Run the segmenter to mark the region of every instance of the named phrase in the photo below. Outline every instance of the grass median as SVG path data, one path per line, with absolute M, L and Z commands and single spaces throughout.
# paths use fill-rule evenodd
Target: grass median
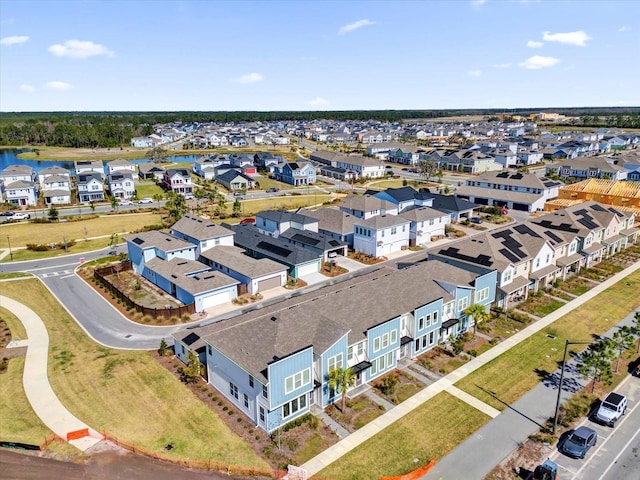
M 425 465 L 433 458 L 440 459 L 465 439 L 489 421 L 490 417 L 443 391 L 436 396 L 336 461 L 319 473 L 319 477 L 340 480 L 356 480 L 398 475 L 403 474 Z
M 456 383 L 457 387 L 500 410 L 506 408 L 504 403 L 510 404 L 521 397 L 551 373 L 557 370 L 562 359 L 566 339 L 573 341 L 593 341 L 593 335 L 602 335 L 640 305 L 640 298 L 637 294 L 637 287 L 640 283 L 640 271 L 637 271 L 559 319 L 541 331 L 533 335 L 487 364 Z M 580 352 L 585 346 L 575 345 L 569 352 Z M 500 401 L 484 391 L 483 389 L 494 393 Z
M 155 361 L 148 352 L 116 350 L 104 347 L 91 341 L 75 322 L 42 284 L 36 279 L 2 283 L 2 293 L 23 303 L 35 311 L 43 320 L 48 330 L 50 343 L 48 373 L 53 390 L 68 410 L 95 429 L 104 430 L 121 439 L 158 453 L 176 458 L 204 459 L 249 467 L 267 467 L 266 463 L 219 418 L 182 384 Z M 175 447 L 170 451 L 163 451 L 168 443 Z

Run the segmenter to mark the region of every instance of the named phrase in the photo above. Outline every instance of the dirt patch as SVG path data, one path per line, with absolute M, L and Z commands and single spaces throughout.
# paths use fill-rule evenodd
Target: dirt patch
M 377 379 L 372 385 L 376 391 L 376 393 L 392 404 L 396 405 L 402 402 L 426 386 L 421 382 L 410 374 L 402 370 L 397 369 Z
M 554 446 L 531 440 L 527 440 L 520 445 L 513 451 L 497 466 L 488 474 L 485 476 L 485 480 L 512 480 L 520 478 L 515 472 L 516 467 L 522 470 L 533 471 L 537 465 L 541 464 L 555 449 Z
M 303 417 L 304 421 L 298 420 L 299 425 L 294 426 L 288 425 L 270 435 L 258 428 L 219 392 L 200 378 L 196 383 L 186 385 L 200 400 L 217 414 L 219 418 L 225 422 L 231 430 L 237 434 L 274 468 L 286 468 L 287 464 L 301 464 L 340 440 L 329 428 L 323 425 L 317 418 L 310 415 Z M 178 368 L 185 366 L 174 356 L 161 356 L 154 352 L 153 356 L 163 366 L 179 379 Z
M 468 361 L 468 357 L 459 355 L 455 355 L 441 347 L 438 346 L 418 357 L 417 362 L 423 367 L 439 375 L 446 375 Z
M 336 277 L 343 274 L 348 273 L 347 269 L 338 265 L 334 265 L 330 262 L 324 262 L 320 273 L 328 277 Z

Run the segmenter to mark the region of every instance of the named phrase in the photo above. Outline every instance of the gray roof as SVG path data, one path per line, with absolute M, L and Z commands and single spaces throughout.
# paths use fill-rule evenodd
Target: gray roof
M 262 218 L 273 221 L 279 224 L 287 222 L 294 222 L 304 225 L 315 224 L 319 221 L 312 216 L 308 216 L 297 212 L 291 212 L 284 210 L 264 210 L 257 214 L 256 213 L 256 218 Z
M 239 284 L 240 282 L 220 272 L 211 270 L 208 266 L 200 262 L 178 258 L 166 261 L 156 257 L 145 263 L 145 267 L 157 273 L 189 293 L 195 295 L 216 290 L 221 288 Z
M 134 165 L 129 161 L 125 159 L 119 158 L 118 159 L 108 162 L 107 165 L 109 167 L 125 166 L 129 167 Z
M 64 175 L 69 176 L 70 174 L 70 170 L 68 169 L 57 166 L 51 166 L 53 167 L 48 167 L 39 171 L 37 175 L 52 175 L 50 174 Z
M 103 169 L 103 162 L 100 160 L 78 160 L 73 162 L 77 173 L 78 167 L 87 168 L 97 168 L 101 170 Z
M 486 172 L 470 179 L 467 181 L 480 182 L 485 182 L 498 185 L 513 186 L 536 188 L 542 189 L 549 188 L 544 184 L 548 179 L 539 177 L 535 174 L 507 171 L 503 171 L 499 172 Z M 557 185 L 563 185 L 563 182 L 553 182 Z
M 473 196 L 483 198 L 490 198 L 501 201 L 512 201 L 517 203 L 532 204 L 541 199 L 544 194 L 538 193 L 540 194 L 488 188 L 476 186 L 462 186 L 457 188 L 455 195 Z
M 231 229 L 235 232 L 234 241 L 236 245 L 277 261 L 291 267 L 313 261 L 320 258 L 321 254 L 315 253 L 309 250 L 290 244 L 288 241 L 261 234 L 254 225 L 229 225 L 225 224 L 226 227 Z
M 101 173 L 93 172 L 89 173 L 85 173 L 77 174 L 77 183 L 79 184 L 83 184 L 91 182 L 93 180 L 95 180 L 102 184 L 102 177 Z
M 453 298 L 444 287 L 444 283 L 471 287 L 478 275 L 435 260 L 418 264 L 403 270 L 396 270 L 386 267 L 375 271 L 263 309 L 228 320 L 196 329 L 196 333 L 262 382 L 267 383 L 267 365 L 275 360 L 285 357 L 310 346 L 314 348 L 315 353 L 321 354 L 341 337 L 348 333 L 348 343 L 352 344 L 365 339 L 369 329 L 441 298 L 450 302 Z M 358 306 L 354 309 L 354 299 Z
M 45 178 L 43 182 L 45 184 L 60 182 L 64 182 L 68 183 L 70 182 L 70 178 L 56 174 L 51 174 Z
M 620 166 L 609 163 L 610 159 L 603 157 L 593 156 L 589 157 L 579 157 L 567 160 L 553 166 L 555 167 L 559 173 L 562 168 L 569 168 L 575 170 L 586 170 L 590 168 L 598 169 L 598 170 L 606 172 L 614 172 L 627 171 L 626 169 Z
M 267 258 L 256 259 L 247 255 L 244 249 L 234 246 L 228 246 L 220 245 L 200 253 L 201 257 L 217 263 L 245 276 L 253 279 L 259 277 L 288 270 L 287 266 Z
M 34 188 L 35 186 L 34 182 L 21 180 L 19 180 L 7 184 L 5 185 L 5 189 L 9 190 L 10 189 L 17 189 Z
M 320 249 L 326 252 L 347 246 L 347 243 L 333 238 L 324 234 L 312 231 L 295 228 L 289 228 L 280 234 L 279 238 L 283 238 L 296 243 L 306 245 L 313 248 Z
M 390 202 L 381 199 L 372 195 L 362 195 L 350 194 L 342 199 L 341 208 L 348 209 L 354 211 L 359 211 L 368 212 L 376 210 L 396 209 L 398 207 Z
M 312 217 L 318 220 L 318 229 L 343 235 L 352 234 L 354 225 L 359 219 L 356 217 L 347 213 L 334 208 L 321 208 L 317 210 L 311 210 L 303 209 L 299 210 L 299 213 Z
M 366 219 L 359 219 L 355 222 L 356 224 L 375 229 L 377 230 L 394 226 L 411 223 L 409 219 L 400 216 L 394 215 L 377 215 Z
M 430 207 L 415 207 L 406 210 L 397 216 L 404 218 L 413 222 L 418 222 L 431 219 L 446 217 L 450 215 Z
M 142 249 L 157 248 L 165 252 L 191 248 L 195 249 L 196 245 L 166 233 L 155 230 L 154 231 L 144 232 L 128 236 L 124 239 L 137 245 Z
M 138 164 L 138 168 L 141 173 L 146 174 L 152 172 L 150 171 L 164 172 L 165 170 L 166 169 L 162 166 L 151 162 L 144 162 L 146 163 L 142 163 Z
M 197 240 L 205 240 L 223 237 L 233 235 L 233 231 L 213 222 L 213 221 L 192 215 L 185 215 L 171 227 L 171 233 L 178 232 L 188 236 Z

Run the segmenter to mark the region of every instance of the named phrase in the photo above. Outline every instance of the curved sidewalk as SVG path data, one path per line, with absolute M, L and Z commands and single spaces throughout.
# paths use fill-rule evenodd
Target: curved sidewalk
M 426 387 L 405 401 L 383 415 L 348 436 L 311 459 L 301 466 L 307 473 L 311 477 L 384 429 L 417 408 L 437 394 L 445 390 L 450 391 L 452 386 L 460 380 L 557 320 L 585 302 L 593 298 L 640 268 L 640 261 L 604 281 L 595 287 L 546 316 L 530 325 L 452 372 L 446 376 Z M 454 386 L 453 392 L 455 396 L 456 390 Z M 503 456 L 509 453 L 509 449 Z
M 33 409 L 42 422 L 56 434 L 66 440 L 68 433 L 88 429 L 89 436 L 68 441 L 83 452 L 102 440 L 101 434 L 84 423 L 69 412 L 60 401 L 54 392 L 49 382 L 47 371 L 49 337 L 45 326 L 41 318 L 32 310 L 23 304 L 4 296 L 0 296 L 0 305 L 15 314 L 25 327 L 27 335 L 27 352 L 24 366 L 23 383 L 25 393 Z

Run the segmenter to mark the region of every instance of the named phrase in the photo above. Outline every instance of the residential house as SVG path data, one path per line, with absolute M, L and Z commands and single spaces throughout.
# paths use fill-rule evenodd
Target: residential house
M 234 169 L 230 169 L 224 173 L 216 173 L 216 182 L 223 186 L 230 191 L 246 191 L 255 187 L 255 180 L 248 176 Z
M 324 408 L 340 399 L 340 392 L 329 387 L 329 373 L 332 369 L 350 367 L 356 377 L 355 388 L 371 382 L 396 368 L 398 360 L 417 356 L 448 340 L 449 336 L 463 333 L 473 326 L 473 320 L 463 313 L 468 306 L 477 303 L 487 308 L 493 301 L 495 294 L 496 272 L 478 274 L 436 261 L 430 261 L 401 270 L 386 268 L 273 305 L 227 320 L 173 335 L 176 348 L 185 362 L 190 348 L 197 349 L 204 345 L 203 361 L 207 369 L 206 379 L 260 429 L 269 432 L 309 412 L 312 405 Z M 360 307 L 353 309 L 354 298 Z
M 458 188 L 455 193 L 456 197 L 466 199 L 477 204 L 504 207 L 515 210 L 532 212 L 543 210 L 545 201 L 558 197 L 558 192 L 562 182 L 557 181 L 527 173 L 506 171 L 498 173 L 487 173 L 467 180 L 465 185 Z
M 336 240 L 346 243 L 350 248 L 353 248 L 354 227 L 359 218 L 334 208 L 321 208 L 316 210 L 301 209 L 297 212 L 307 217 L 312 217 L 318 221 L 318 232 L 331 237 Z
M 572 178 L 576 180 L 583 180 L 591 178 L 597 178 L 611 180 L 624 180 L 627 178 L 628 170 L 624 168 L 614 164 L 612 160 L 605 157 L 595 156 L 593 157 L 581 157 L 565 161 L 555 165 L 550 165 L 545 168 L 547 174 L 553 171 L 560 177 L 564 179 Z
M 38 193 L 36 185 L 33 181 L 18 180 L 0 185 L 4 190 L 4 195 L 7 202 L 11 205 L 22 207 L 35 206 L 38 198 Z
M 107 163 L 106 166 L 106 174 L 108 175 L 119 172 L 122 173 L 129 173 L 135 179 L 137 179 L 137 172 L 136 165 L 132 163 L 127 160 L 120 158 Z
M 45 168 L 39 171 L 37 175 L 38 182 L 43 190 L 44 184 L 45 179 L 51 176 L 61 177 L 66 178 L 70 187 L 71 181 L 70 169 L 68 169 L 57 166 L 53 166 L 51 167 Z
M 380 178 L 385 176 L 385 165 L 378 160 L 358 155 L 345 156 L 343 155 L 335 158 L 335 166 L 342 169 L 354 171 L 359 178 Z
M 41 191 L 46 205 L 54 205 L 69 204 L 71 201 L 71 182 L 69 174 L 65 175 L 51 174 L 44 174 L 40 173 L 44 178 L 40 183 L 41 187 Z
M 434 197 L 429 193 L 425 191 L 416 191 L 413 187 L 389 188 L 383 191 L 377 191 L 369 190 L 365 192 L 365 196 L 368 194 L 397 205 L 397 210 L 400 214 L 406 210 L 418 207 L 432 207 L 433 205 Z
M 101 202 L 105 200 L 104 189 L 102 179 L 104 174 L 100 172 L 93 172 L 91 173 L 82 173 L 76 175 L 76 179 L 78 198 L 81 203 L 96 202 Z
M 186 168 L 173 168 L 171 169 L 166 169 L 163 179 L 163 185 L 166 190 L 181 195 L 189 195 L 193 194 L 193 186 L 189 172 Z
M 129 199 L 135 197 L 135 184 L 133 174 L 128 171 L 119 171 L 117 170 L 107 175 L 107 184 L 111 196 L 120 199 Z
M 172 226 L 170 230 L 171 235 L 186 241 L 196 246 L 194 259 L 198 259 L 201 254 L 217 246 L 233 246 L 233 238 L 234 232 L 210 220 L 193 215 L 185 215 Z
M 99 174 L 102 181 L 105 177 L 103 161 L 99 160 L 80 160 L 74 162 L 74 167 L 75 175 L 78 176 L 82 174 L 93 174 L 91 173 Z
M 294 162 L 286 162 L 275 167 L 274 173 L 276 179 L 285 183 L 296 186 L 310 185 L 316 183 L 316 169 L 310 162 L 304 161 L 298 161 Z
M 138 164 L 138 175 L 141 180 L 155 180 L 159 182 L 163 180 L 166 171 L 165 167 L 164 167 L 153 162 L 146 162 Z
M 310 251 L 292 244 L 285 239 L 275 238 L 262 234 L 255 226 L 247 225 L 224 225 L 234 231 L 234 244 L 244 249 L 248 255 L 254 258 L 269 258 L 277 262 L 285 265 L 288 269 L 288 274 L 291 278 L 296 279 L 311 274 L 320 272 L 321 267 L 322 255 Z
M 431 207 L 439 211 L 449 214 L 452 222 L 459 222 L 465 220 L 467 220 L 473 216 L 473 210 L 478 208 L 478 205 L 474 203 L 454 195 L 448 195 L 432 193 L 427 193 L 432 199 Z
M 254 164 L 260 169 L 266 170 L 270 172 L 274 172 L 275 167 L 279 164 L 284 162 L 283 157 L 279 156 L 275 156 L 269 152 L 259 152 L 254 155 Z
M 290 228 L 315 232 L 318 232 L 318 221 L 314 218 L 300 213 L 296 213 L 283 210 L 266 210 L 256 214 L 255 226 L 260 233 L 276 238 Z
M 192 171 L 197 175 L 205 179 L 210 180 L 214 180 L 216 176 L 216 172 L 215 168 L 223 165 L 227 164 L 227 158 L 224 156 L 207 156 L 199 158 L 193 163 L 192 167 Z
M 366 219 L 380 215 L 397 215 L 398 211 L 398 206 L 391 202 L 372 195 L 362 195 L 350 194 L 343 198 L 339 207 L 340 211 L 361 219 Z
M 365 219 L 361 219 L 355 222 L 354 229 L 354 250 L 376 258 L 406 249 L 409 246 L 411 234 L 410 229 L 411 220 L 395 215 L 378 215 Z
M 435 209 L 430 207 L 420 206 L 409 209 L 398 214 L 398 216 L 410 221 L 410 227 L 409 246 L 423 245 L 445 237 L 445 226 L 451 223 L 451 218 L 450 214 Z

